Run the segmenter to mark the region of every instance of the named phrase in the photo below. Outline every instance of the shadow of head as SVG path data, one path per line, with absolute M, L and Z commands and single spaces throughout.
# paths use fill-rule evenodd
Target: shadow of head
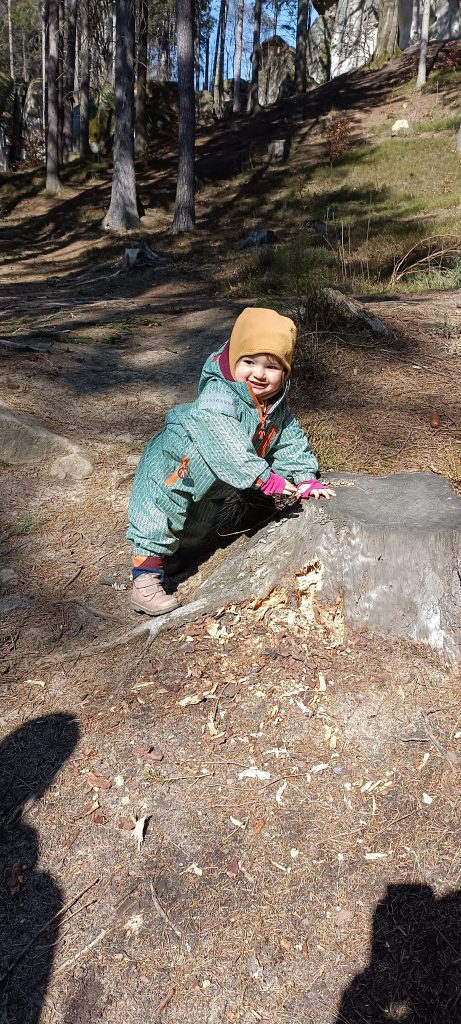
M 4 824 L 10 824 L 19 817 L 30 800 L 39 799 L 53 782 L 61 767 L 73 751 L 79 739 L 80 733 L 77 719 L 69 713 L 57 713 L 42 716 L 28 721 L 4 739 L 0 744 L 0 814 Z
M 454 891 L 438 899 L 429 885 L 394 884 L 388 886 L 386 893 L 375 909 L 372 928 L 370 964 L 362 974 L 357 975 L 343 996 L 336 1024 L 384 1024 L 384 1022 L 403 1021 L 407 1024 L 454 1024 L 459 1020 L 461 924 L 461 891 Z

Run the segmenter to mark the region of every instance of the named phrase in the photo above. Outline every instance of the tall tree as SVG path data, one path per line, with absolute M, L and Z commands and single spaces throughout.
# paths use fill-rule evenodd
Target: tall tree
M 241 108 L 240 90 L 241 84 L 241 73 L 242 53 L 243 31 L 244 9 L 244 0 L 238 0 L 237 7 L 236 42 L 234 69 L 234 80 L 233 113 L 239 113 Z
M 416 85 L 416 90 L 421 90 L 426 83 L 427 71 L 427 53 L 429 32 L 430 12 L 430 0 L 424 0 L 423 5 L 421 33 L 420 49 L 418 71 Z
M 374 55 L 374 60 L 391 57 L 396 49 L 398 38 L 398 28 L 399 0 L 381 0 L 378 10 L 378 26 L 377 37 Z
M 58 15 L 58 0 L 49 0 L 48 15 L 48 98 L 48 112 L 47 121 L 48 125 L 46 155 L 46 193 L 51 196 L 58 196 L 61 190 L 60 177 L 58 140 L 59 122 L 58 97 L 58 36 L 59 32 Z
M 104 226 L 108 231 L 123 232 L 140 226 L 137 207 L 136 183 L 134 161 L 134 59 L 135 19 L 134 0 L 116 0 L 116 50 L 115 83 L 115 125 L 112 186 L 110 207 L 104 221 Z
M 10 75 L 14 82 L 15 78 L 14 51 L 13 46 L 12 20 L 11 19 L 11 0 L 7 0 L 7 10 L 8 32 L 9 57 L 10 69 Z
M 135 124 L 135 154 L 138 158 L 144 154 L 146 142 L 146 100 L 147 78 L 148 36 L 148 0 L 139 0 L 139 17 L 137 59 L 136 105 Z
M 179 103 L 178 168 L 176 198 L 173 225 L 173 234 L 195 230 L 195 171 L 194 167 L 195 147 L 195 107 L 194 82 L 194 0 L 176 0 L 176 25 L 177 47 Z
M 307 38 L 310 8 L 310 0 L 298 0 L 297 11 L 296 45 L 295 58 L 295 92 L 300 93 L 305 92 L 306 88 L 306 66 Z
M 89 6 L 89 0 L 82 0 L 81 9 L 80 52 L 80 138 L 79 145 L 80 155 L 82 159 L 86 159 L 89 155 L 90 150 L 89 143 L 89 107 L 90 73 Z
M 74 94 L 75 68 L 76 46 L 77 0 L 69 0 L 67 10 L 67 57 L 65 87 L 64 108 L 63 141 L 63 147 L 64 157 L 68 157 L 72 150 L 73 136 L 73 116 Z
M 229 0 L 221 0 L 216 42 L 216 46 L 214 66 L 213 95 L 214 109 L 217 116 L 222 118 L 223 114 L 224 88 L 223 84 L 224 78 L 224 65 L 225 43 Z
M 251 114 L 256 109 L 258 102 L 258 84 L 260 60 L 260 40 L 261 28 L 262 0 L 255 0 L 254 4 L 253 27 L 253 49 L 251 57 L 252 70 L 252 74 L 248 100 L 248 110 Z

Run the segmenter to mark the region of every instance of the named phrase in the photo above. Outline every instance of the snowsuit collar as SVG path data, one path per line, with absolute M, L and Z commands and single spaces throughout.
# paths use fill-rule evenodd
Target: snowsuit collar
M 290 385 L 289 378 L 285 383 L 282 389 L 274 398 L 267 403 L 265 410 L 247 382 L 240 383 L 235 381 L 231 374 L 229 362 L 229 340 L 217 353 L 210 355 L 204 365 L 199 383 L 198 390 L 198 395 L 211 380 L 217 380 L 223 382 L 239 399 L 252 408 L 256 408 L 260 419 L 264 419 L 269 414 L 287 397 Z

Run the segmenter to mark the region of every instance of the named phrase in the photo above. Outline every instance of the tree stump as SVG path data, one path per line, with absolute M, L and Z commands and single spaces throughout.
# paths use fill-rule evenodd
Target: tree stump
M 338 495 L 328 502 L 306 501 L 275 526 L 270 524 L 221 564 L 202 585 L 197 596 L 203 597 L 207 610 L 252 596 L 263 597 L 282 585 L 291 585 L 302 591 L 302 579 L 311 591 L 312 605 L 319 613 L 341 603 L 345 626 L 365 627 L 373 634 L 421 641 L 438 650 L 446 662 L 453 664 L 461 662 L 461 502 L 446 479 L 425 472 L 374 477 L 357 474 L 328 475 Z

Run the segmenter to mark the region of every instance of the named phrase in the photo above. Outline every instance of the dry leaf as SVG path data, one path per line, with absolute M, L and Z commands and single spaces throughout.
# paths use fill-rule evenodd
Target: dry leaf
M 439 428 L 441 424 L 440 417 L 437 411 L 433 410 L 431 413 L 430 420 L 430 425 L 432 429 L 437 429 Z
M 238 861 L 235 856 L 228 865 L 226 869 L 226 873 L 230 878 L 234 879 L 238 878 L 239 874 L 239 866 Z
M 136 823 L 133 830 L 133 834 L 137 842 L 138 848 L 139 852 L 144 841 L 144 837 L 146 825 L 150 815 L 146 814 L 139 819 Z
M 98 825 L 102 825 L 106 824 L 108 819 L 107 818 L 102 811 L 98 811 L 94 813 L 93 818 L 93 824 Z
M 325 677 L 323 673 L 319 673 L 319 688 L 320 692 L 326 692 L 327 687 Z
M 203 871 L 194 861 L 188 868 L 184 869 L 181 873 L 181 874 L 188 873 L 192 873 L 200 877 L 203 875 Z
M 232 816 L 230 816 L 230 820 L 233 825 L 242 829 L 245 829 L 245 824 Z
M 218 682 L 215 682 L 212 687 L 204 691 L 194 694 L 190 694 L 180 700 L 179 705 L 183 707 L 200 703 L 207 699 L 212 698 L 218 686 Z
M 252 826 L 253 830 L 256 834 L 260 834 L 265 826 L 266 824 L 266 820 L 261 818 L 262 819 L 257 819 L 253 822 Z
M 112 784 L 111 780 L 106 779 L 106 778 L 98 773 L 91 771 L 85 776 L 85 779 L 93 788 L 106 790 L 111 788 Z
M 310 770 L 310 772 L 315 774 L 323 771 L 329 768 L 330 766 L 331 765 L 324 763 L 320 763 L 322 764 L 314 765 Z
M 388 854 L 383 852 L 371 852 L 365 854 L 365 859 L 369 861 L 375 861 L 387 858 Z
M 118 824 L 121 829 L 129 830 L 133 830 L 135 826 L 135 822 L 131 818 L 121 816 L 118 820 Z
M 303 957 L 307 960 L 311 959 L 310 958 L 309 948 L 308 945 L 307 940 L 304 940 L 303 944 L 302 945 L 302 951 Z
M 280 947 L 286 951 L 289 951 L 291 948 L 291 941 L 286 938 L 282 938 L 280 941 Z

